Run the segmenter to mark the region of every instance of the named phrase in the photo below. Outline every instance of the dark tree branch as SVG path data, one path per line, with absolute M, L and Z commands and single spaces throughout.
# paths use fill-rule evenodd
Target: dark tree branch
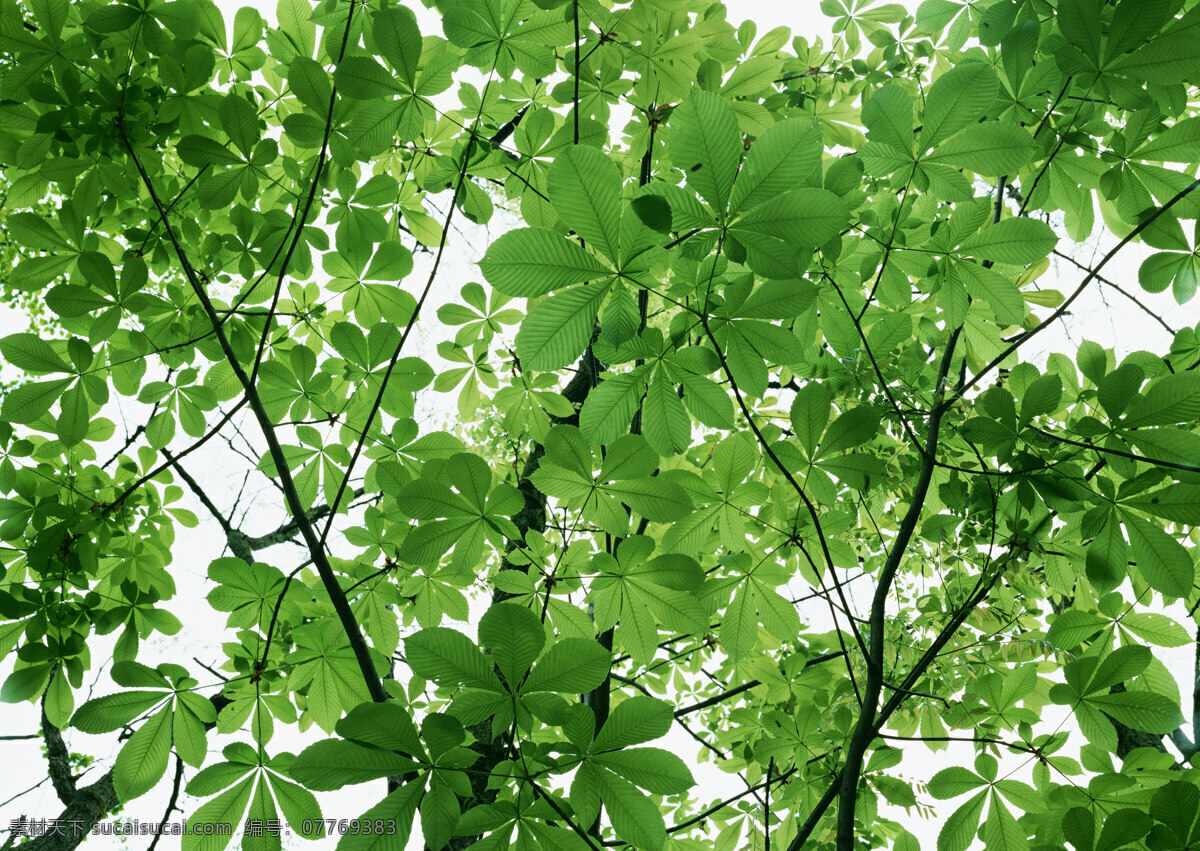
M 1054 441 L 1091 450 L 1099 454 L 1121 457 L 1159 467 L 1193 473 L 1200 472 L 1200 466 L 1178 463 L 1136 454 L 1103 446 L 1096 445 L 1090 442 L 1079 441 L 1036 428 L 1038 433 Z
M 1097 277 L 1102 269 L 1129 243 L 1163 214 L 1182 200 L 1200 185 L 1198 178 L 1174 196 L 1138 225 L 1125 237 L 1116 244 L 1084 278 L 1067 299 L 1049 316 L 1032 329 L 1019 336 L 960 388 L 954 394 L 949 401 L 954 402 L 977 384 L 986 375 L 1034 337 L 1065 314 L 1086 288 L 1089 283 Z
M 183 451 L 174 456 L 174 460 L 169 460 L 159 465 L 127 487 L 120 495 L 105 507 L 105 513 L 109 513 L 122 505 L 126 499 L 138 490 L 142 485 L 156 477 L 183 458 L 200 448 L 220 431 L 247 402 L 247 398 L 242 398 L 202 437 Z
M 759 680 L 751 680 L 738 686 L 729 689 L 717 695 L 676 710 L 673 716 L 677 719 L 689 714 L 717 705 L 735 696 L 751 689 L 761 684 Z M 816 656 L 806 661 L 805 668 L 845 656 L 845 651 L 834 651 Z
M 162 819 L 159 824 L 158 829 L 146 851 L 154 851 L 165 829 L 171 815 L 176 809 L 183 776 L 183 761 L 176 753 L 176 768 L 173 779 L 172 791 Z
M 1166 323 L 1163 317 L 1153 311 L 1135 296 L 1119 285 L 1104 276 L 1096 275 L 1096 280 L 1114 290 L 1132 302 L 1146 314 L 1153 319 L 1168 333 L 1174 337 L 1176 331 Z M 1054 248 L 1051 252 L 1056 256 L 1071 263 L 1078 269 L 1085 272 L 1091 272 L 1090 268 L 1069 255 Z
M 709 326 L 707 314 L 700 314 L 701 324 L 717 355 L 723 371 L 728 380 L 735 399 L 758 443 L 801 500 L 814 526 L 826 565 L 845 610 L 851 610 L 836 570 L 816 507 L 804 489 L 778 457 L 756 423 L 733 376 L 723 351 Z M 861 651 L 866 654 L 867 648 L 855 622 L 851 618 L 850 627 Z M 847 656 L 847 669 L 857 692 L 857 684 Z
M 31 851 L 72 851 L 85 840 L 94 826 L 120 805 L 112 780 L 113 772 L 111 768 L 89 786 L 75 789 L 69 800 L 64 800 L 65 808 L 54 821 L 64 827 L 58 831 L 50 831 L 20 846 Z M 218 693 L 209 699 L 218 713 L 232 701 Z M 61 742 L 61 732 L 43 720 L 43 731 L 49 726 L 51 732 L 47 735 L 49 752 L 49 739 L 54 736 Z M 205 729 L 212 729 L 216 725 L 205 723 Z
M 41 716 L 42 737 L 46 746 L 48 769 L 48 776 L 61 802 L 67 804 L 73 799 L 77 791 L 76 780 L 72 772 L 69 751 L 59 729 L 49 721 L 44 708 L 45 699 L 43 696 Z M 55 671 L 54 676 L 63 676 L 62 671 Z
M 332 528 L 333 522 L 351 478 L 354 468 L 368 438 L 373 424 L 380 411 L 388 383 L 409 337 L 417 322 L 437 275 L 443 258 L 449 232 L 457 202 L 462 190 L 476 139 L 475 130 L 470 130 L 459 171 L 433 263 L 423 289 L 384 372 L 380 386 L 333 500 L 330 505 L 332 511 L 320 535 L 319 544 L 323 548 Z
M 861 772 L 866 751 L 874 737 L 877 706 L 884 681 L 884 633 L 887 602 L 895 576 L 918 524 L 932 478 L 942 419 L 951 402 L 943 401 L 946 381 L 961 329 L 955 329 L 949 336 L 939 369 L 935 389 L 935 397 L 929 421 L 922 465 L 908 509 L 898 529 L 888 558 L 879 572 L 871 610 L 868 633 L 870 645 L 867 661 L 867 677 L 859 720 L 847 745 L 840 781 L 837 841 L 837 851 L 853 851 L 855 838 L 855 809 Z M 911 687 L 904 684 L 899 688 L 907 690 Z
M 288 508 L 301 523 L 301 532 L 346 635 L 372 699 L 380 703 L 389 699 L 359 626 L 343 593 L 324 549 L 305 513 L 306 509 L 299 496 L 286 459 L 272 423 L 255 386 L 239 360 L 210 299 L 166 215 L 161 200 L 125 132 L 123 116 L 119 116 L 119 132 L 142 181 L 163 218 L 166 231 L 189 282 L 213 328 L 222 351 L 243 389 L 243 398 L 249 405 L 267 442 L 270 454 L 275 464 Z
M 261 363 L 271 331 L 276 310 L 291 259 L 299 243 L 303 237 L 304 229 L 310 217 L 313 205 L 319 188 L 328 151 L 338 93 L 336 83 L 331 88 L 324 125 L 322 143 L 315 166 L 311 184 L 302 210 L 298 209 L 295 218 L 295 233 L 279 267 L 278 277 L 259 340 L 250 374 L 251 383 L 256 382 Z M 349 40 L 356 4 L 351 2 L 336 62 L 340 63 L 344 57 Z M 166 216 L 165 211 L 162 216 L 165 224 Z

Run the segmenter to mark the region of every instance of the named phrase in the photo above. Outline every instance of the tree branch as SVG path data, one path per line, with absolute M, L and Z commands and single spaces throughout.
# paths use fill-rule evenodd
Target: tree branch
M 162 819 L 159 823 L 159 827 L 146 851 L 154 851 L 163 834 L 171 814 L 176 809 L 183 775 L 183 760 L 176 753 L 176 768 L 173 780 L 172 791 Z
M 1196 179 L 1138 225 L 1125 237 L 1118 242 L 1085 277 L 1068 298 L 1049 316 L 1033 328 L 1016 339 L 998 355 L 982 368 L 950 398 L 951 403 L 960 398 L 994 368 L 1005 361 L 1010 355 L 1066 313 L 1070 307 L 1092 280 L 1096 279 L 1100 272 L 1120 251 L 1159 217 L 1200 186 L 1200 179 Z
M 269 451 L 275 465 L 288 508 L 300 524 L 300 530 L 352 649 L 372 699 L 382 703 L 389 699 L 359 626 L 342 591 L 325 551 L 305 513 L 306 508 L 301 501 L 277 435 L 254 384 L 239 361 L 213 305 L 181 245 L 150 179 L 127 136 L 124 126 L 124 118 L 121 114 L 118 118 L 120 135 L 153 202 L 163 216 L 166 231 L 189 282 L 213 328 L 222 351 L 243 389 L 244 399 L 249 405 L 267 442 Z

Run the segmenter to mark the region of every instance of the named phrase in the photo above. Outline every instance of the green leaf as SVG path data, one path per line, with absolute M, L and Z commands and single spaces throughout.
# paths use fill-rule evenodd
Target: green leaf
M 1147 813 L 1139 809 L 1125 808 L 1116 810 L 1108 814 L 1096 845 L 1096 851 L 1112 851 L 1143 839 L 1150 831 L 1155 822 Z
M 1041 260 L 1054 248 L 1058 238 L 1047 224 L 1036 219 L 1020 217 L 1006 219 L 988 227 L 963 241 L 956 250 L 960 253 L 1005 264 L 1026 265 Z
M 948 25 L 965 7 L 962 3 L 952 2 L 948 0 L 923 0 L 917 8 L 915 19 L 917 27 L 923 32 L 931 35 L 938 33 Z
M 736 315 L 745 318 L 770 319 L 791 319 L 804 313 L 815 302 L 818 292 L 817 288 L 808 282 L 800 280 L 773 280 L 762 282 L 737 309 Z
M 688 184 L 721 216 L 726 211 L 743 149 L 742 140 L 733 108 L 721 96 L 698 89 L 694 89 L 672 113 L 670 122 L 669 155 L 673 165 L 684 172 Z
M 755 598 L 756 592 L 753 583 L 744 581 L 739 586 L 725 611 L 725 616 L 721 624 L 719 633 L 722 647 L 732 660 L 740 660 L 749 655 L 757 642 L 758 632 L 758 611 Z
M 1037 378 L 1027 387 L 1021 401 L 1021 424 L 1026 425 L 1039 415 L 1055 413 L 1058 409 L 1063 395 L 1062 378 L 1056 374 L 1050 373 Z
M 46 295 L 46 304 L 59 316 L 70 318 L 86 315 L 112 305 L 105 297 L 88 288 L 74 285 L 60 285 L 51 289 Z
M 558 369 L 573 363 L 582 353 L 590 342 L 600 304 L 609 291 L 609 285 L 594 284 L 572 288 L 550 296 L 532 308 L 523 322 L 516 337 L 516 352 L 523 365 L 531 369 L 543 371 Z
M 227 846 L 232 838 L 232 832 L 225 830 L 224 825 L 240 825 L 251 797 L 255 777 L 251 776 L 198 808 L 188 818 L 189 823 L 197 825 L 197 829 L 188 831 L 183 837 L 182 846 L 185 851 L 219 851 Z M 203 825 L 211 825 L 207 830 Z
M 1143 691 L 1126 691 L 1114 694 L 1104 693 L 1091 695 L 1085 700 L 1088 704 L 1111 716 L 1119 722 L 1135 729 L 1154 734 L 1168 734 L 1184 721 L 1176 701 L 1162 695 Z
M 121 728 L 143 713 L 163 700 L 166 695 L 159 691 L 135 691 L 122 692 L 93 699 L 86 702 L 77 709 L 71 720 L 71 726 L 85 733 L 96 734 L 110 732 Z
M 598 771 L 595 776 L 599 779 L 601 797 L 604 802 L 615 833 L 634 848 L 650 851 L 661 851 L 666 841 L 666 828 L 660 808 L 632 784 L 608 771 Z
M 325 835 L 325 830 L 319 803 L 314 795 L 306 789 L 269 772 L 265 775 L 276 800 L 293 833 L 309 839 L 319 838 Z
M 71 371 L 66 362 L 62 360 L 49 343 L 32 334 L 21 333 L 7 336 L 0 340 L 0 355 L 11 365 L 30 373 L 40 374 Z
M 1194 583 L 1195 569 L 1191 555 L 1177 540 L 1159 527 L 1129 512 L 1122 512 L 1122 520 L 1129 538 L 1132 554 L 1144 579 L 1154 589 L 1167 596 L 1182 597 L 1190 593 Z
M 339 840 L 337 846 L 338 851 L 397 851 L 407 847 L 415 815 L 424 787 L 424 781 L 415 781 L 404 784 L 357 818 L 360 824 L 375 823 L 381 819 L 385 827 L 383 832 L 366 831 L 345 833 Z M 395 832 L 389 832 L 394 824 Z
M 1060 0 L 1056 19 L 1060 29 L 1069 42 L 1077 47 L 1095 63 L 1099 61 L 1101 40 L 1101 0 Z
M 734 418 L 733 405 L 728 393 L 721 387 L 709 379 L 698 376 L 684 374 L 679 376 L 684 392 L 683 400 L 689 412 L 702 424 L 712 428 L 729 429 L 733 427 Z
M 730 211 L 750 210 L 778 195 L 809 182 L 821 161 L 822 149 L 821 129 L 819 124 L 801 119 L 787 119 L 772 125 L 754 141 L 734 184 L 730 201 Z
M 175 148 L 181 160 L 188 165 L 200 168 L 215 165 L 220 166 L 237 165 L 242 164 L 243 160 L 224 146 L 210 138 L 197 135 L 190 135 L 182 138 Z
M 1193 832 L 1193 827 L 1200 809 L 1200 791 L 1194 783 L 1173 780 L 1155 791 L 1148 810 L 1152 817 L 1169 828 L 1180 838 L 1186 837 Z
M 974 839 L 979 828 L 987 791 L 977 794 L 961 806 L 946 819 L 938 835 L 937 844 L 937 851 L 966 851 Z
M 521 691 L 525 693 L 546 692 L 571 693 L 584 693 L 598 687 L 608 675 L 612 655 L 594 640 L 582 638 L 567 638 L 556 641 L 533 668 Z
M 422 50 L 422 39 L 415 16 L 411 10 L 402 6 L 396 6 L 378 11 L 374 17 L 372 32 L 377 47 L 382 55 L 399 74 L 401 78 L 409 88 L 414 88 Z
M 656 453 L 665 458 L 685 451 L 691 445 L 691 422 L 682 400 L 671 383 L 660 373 L 650 384 L 643 403 L 643 432 Z
M 328 739 L 314 743 L 301 752 L 292 763 L 288 772 L 295 781 L 314 791 L 326 791 L 339 789 L 346 785 L 362 783 L 380 778 L 403 774 L 414 769 L 416 765 L 409 759 L 382 749 L 365 747 L 352 742 L 333 739 Z
M 613 494 L 636 513 L 653 522 L 672 522 L 685 518 L 693 509 L 692 503 L 686 492 L 677 484 L 658 477 L 627 480 L 602 486 L 603 491 Z
M 246 98 L 235 94 L 230 94 L 222 98 L 219 112 L 222 128 L 244 157 L 249 157 L 260 137 L 257 110 Z
M 582 238 L 615 263 L 619 260 L 620 240 L 620 208 L 621 174 L 613 160 L 595 148 L 576 145 L 568 148 L 557 156 L 547 173 L 547 193 L 550 201 L 561 218 Z
M 681 794 L 696 783 L 685 762 L 673 753 L 656 748 L 627 748 L 622 750 L 600 754 L 592 758 L 592 762 L 607 768 L 627 780 L 654 794 Z
M 648 194 L 634 198 L 631 202 L 631 208 L 640 221 L 647 227 L 661 234 L 669 234 L 672 229 L 672 214 L 670 205 L 664 197 Z
M 9 279 L 14 286 L 27 291 L 32 291 L 40 289 L 68 271 L 77 261 L 75 256 L 70 254 L 25 258 L 9 274 Z
M 1129 548 L 1121 531 L 1121 527 L 1116 515 L 1110 512 L 1108 519 L 1087 548 L 1086 561 L 1087 576 L 1096 591 L 1103 594 L 1116 589 L 1126 577 L 1129 558 Z
M 172 741 L 172 708 L 168 705 L 147 719 L 133 734 L 121 749 L 113 766 L 113 787 L 122 803 L 131 801 L 150 791 L 166 772 Z
M 545 634 L 538 616 L 526 607 L 510 602 L 500 602 L 492 605 L 481 618 L 479 624 L 479 643 L 491 651 L 492 657 L 505 679 L 510 690 L 516 691 L 523 677 L 541 652 L 545 642 Z
M 1143 396 L 1134 402 L 1126 413 L 1123 425 L 1127 427 L 1138 427 L 1188 422 L 1200 419 L 1200 374 L 1193 372 L 1181 372 L 1163 376 L 1150 385 Z
M 1146 161 L 1192 163 L 1200 159 L 1200 116 L 1179 121 L 1137 150 L 1132 156 Z
M 938 77 L 928 91 L 918 147 L 922 152 L 961 130 L 977 122 L 994 102 L 999 91 L 999 80 L 990 66 L 979 62 L 967 62 L 955 66 Z
M 1025 830 L 1021 827 L 995 791 L 990 794 L 989 812 L 983 826 L 981 834 L 988 848 L 1023 849 L 1028 847 Z
M 601 803 L 600 795 L 602 771 L 593 765 L 591 761 L 584 761 L 579 767 L 571 784 L 570 791 L 570 803 L 580 821 L 586 824 L 594 823 L 599 814 Z M 592 714 L 590 708 L 582 707 L 579 713 L 580 717 L 585 717 L 590 727 Z M 590 731 L 587 738 L 590 740 Z
M 744 239 L 765 236 L 798 246 L 821 246 L 836 236 L 847 223 L 849 214 L 845 201 L 825 189 L 800 188 L 772 197 L 743 215 L 737 220 L 731 232 Z
M 449 628 L 437 627 L 419 631 L 405 639 L 406 658 L 413 673 L 430 680 L 446 684 L 463 685 L 501 693 L 506 692 L 495 674 L 492 665 L 475 644 L 460 632 Z
M 1137 498 L 1124 500 L 1121 504 L 1170 521 L 1191 525 L 1200 525 L 1200 485 L 1177 483 L 1157 491 L 1141 494 Z
M 914 139 L 913 132 L 913 113 L 912 98 L 908 91 L 896 84 L 889 84 L 876 89 L 865 102 L 862 109 L 863 124 L 868 128 L 867 138 L 870 142 L 891 147 L 901 152 L 911 152 Z
M 1139 265 L 1138 278 L 1140 286 L 1148 292 L 1159 293 L 1171 286 L 1178 302 L 1183 303 L 1191 298 L 1197 287 L 1197 279 L 1200 275 L 1194 255 L 1171 252 L 1160 252 L 1149 256 Z
M 1090 810 L 1080 807 L 1072 807 L 1063 817 L 1061 825 L 1064 836 L 1079 851 L 1092 851 L 1095 837 L 1095 818 Z
M 633 417 L 646 390 L 646 368 L 640 368 L 631 372 L 607 376 L 600 384 L 589 393 L 580 413 L 580 432 L 589 443 L 607 445 L 628 431 Z
M 870 779 L 882 796 L 891 804 L 908 808 L 916 805 L 916 796 L 911 786 L 906 782 L 900 779 L 883 775 L 876 775 Z
M 0 693 L 0 700 L 7 703 L 18 703 L 40 696 L 45 688 L 47 680 L 51 673 L 52 667 L 48 664 L 42 664 L 17 669 L 6 679 Z
M 77 384 L 66 390 L 61 399 L 61 412 L 57 422 L 57 435 L 66 447 L 76 446 L 85 439 L 91 425 L 91 410 L 82 386 Z
M 460 818 L 460 809 L 457 797 L 452 789 L 443 782 L 435 782 L 419 803 L 423 833 L 426 847 L 434 851 L 440 851 L 449 841 Z
M 1191 638 L 1182 626 L 1167 616 L 1152 612 L 1130 612 L 1123 617 L 1120 622 L 1122 626 L 1134 635 L 1157 646 L 1166 647 L 1179 647 L 1189 643 Z
M 207 739 L 204 724 L 181 698 L 175 702 L 172 729 L 172 737 L 176 752 L 184 762 L 194 767 L 202 766 L 207 754 Z
M 287 80 L 293 94 L 308 108 L 319 115 L 323 115 L 328 110 L 332 92 L 329 76 L 323 67 L 312 59 L 305 56 L 297 56 L 288 67 Z
M 1038 150 L 1032 136 L 1026 129 L 1011 124 L 1002 122 L 987 122 L 966 128 L 938 146 L 934 152 L 925 158 L 929 162 L 940 163 L 969 170 L 986 177 L 995 177 L 1015 173 L 1030 162 Z
M 871 439 L 879 431 L 880 417 L 876 410 L 868 406 L 860 406 L 849 410 L 842 414 L 829 425 L 823 436 L 818 457 L 825 458 L 837 453 L 860 445 Z
M 419 757 L 422 753 L 420 738 L 409 712 L 398 703 L 389 701 L 384 703 L 374 702 L 363 703 L 355 707 L 336 723 L 336 732 L 347 739 L 385 749 L 398 751 L 405 755 Z
M 60 666 L 51 679 L 45 693 L 44 703 L 43 707 L 49 722 L 60 729 L 65 729 L 69 723 L 74 707 L 74 694 L 63 670 Z
M 1046 635 L 1046 641 L 1053 646 L 1065 651 L 1072 650 L 1096 633 L 1110 622 L 1091 613 L 1078 609 L 1069 609 L 1056 615 Z
M 825 384 L 814 381 L 808 381 L 797 391 L 790 408 L 790 417 L 795 437 L 811 457 L 825 429 L 832 411 L 830 391 Z
M 597 735 L 592 747 L 592 753 L 615 750 L 659 738 L 669 731 L 673 718 L 671 704 L 654 698 L 643 696 L 635 696 L 626 699 L 616 706 Z
M 75 250 L 51 221 L 35 213 L 17 212 L 9 214 L 6 223 L 9 236 L 19 244 L 33 250 L 74 253 Z
M 340 93 L 351 99 L 365 100 L 389 97 L 396 94 L 403 94 L 405 90 L 388 71 L 373 58 L 365 56 L 348 56 L 343 59 L 334 72 L 334 82 Z
M 936 772 L 928 783 L 929 792 L 933 797 L 941 800 L 957 797 L 986 784 L 984 779 L 968 769 L 960 766 L 952 766 Z

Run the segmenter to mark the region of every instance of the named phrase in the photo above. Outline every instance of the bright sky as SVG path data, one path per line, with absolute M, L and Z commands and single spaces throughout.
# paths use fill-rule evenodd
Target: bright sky
M 223 629 L 223 616 L 195 617 L 207 607 L 190 605 L 212 588 L 205 575 L 209 561 L 222 553 L 205 509 L 188 496 L 187 503 L 202 519 L 200 531 L 180 529 L 173 572 L 180 589 L 172 607 L 185 621 L 184 631 L 174 639 L 156 638 L 143 648 L 138 659 L 148 664 L 175 659 L 193 669 L 203 684 L 216 681 L 190 660 L 194 655 L 207 664 L 218 661 L 214 637 Z M 1118 357 L 1135 349 L 1163 347 L 1166 337 L 1161 327 L 1117 293 L 1094 284 L 1062 326 L 1042 336 L 1043 349 L 1073 351 L 1083 337 L 1118 349 Z M 422 356 L 431 357 L 442 330 L 433 315 L 438 302 L 453 298 L 461 284 L 479 278 L 474 262 L 509 219 L 498 215 L 491 228 L 475 228 L 458 221 L 466 239 L 447 254 L 436 293 L 416 340 Z M 755 19 L 761 33 L 780 25 L 789 26 L 797 36 L 831 35 L 816 0 L 729 0 L 730 20 Z M 1145 252 L 1136 247 L 1109 267 L 1109 277 L 1136 294 L 1177 328 L 1200 321 L 1200 298 L 1184 309 L 1174 304 L 1169 294 L 1153 296 L 1141 292 L 1136 279 L 1137 266 Z M 242 485 L 242 459 L 220 450 L 187 466 L 224 508 L 229 506 Z M 7 762 L 24 768 L 0 775 L 0 801 L 17 794 L 40 777 L 42 758 L 38 741 L 1 743 Z M 381 782 L 320 796 L 326 817 L 352 818 L 383 794 Z M 53 817 L 62 809 L 48 783 L 0 809 L 0 826 L 18 816 Z M 920 746 L 913 745 L 898 772 L 905 777 L 921 778 L 952 762 L 969 760 L 969 747 L 928 757 Z M 90 736 L 71 730 L 67 735 L 72 749 L 96 755 L 101 760 L 83 781 L 88 782 L 109 766 L 116 752 L 113 735 Z M 124 816 L 157 823 L 164 810 L 170 785 L 166 782 L 125 809 Z M 713 769 L 711 763 L 694 768 L 707 797 L 741 790 L 740 781 Z M 38 712 L 31 704 L 4 707 L 7 731 L 22 732 L 36 730 Z M 434 398 L 428 390 L 421 409 L 430 422 L 452 423 L 455 394 Z M 1040 283 L 1064 290 L 1072 289 L 1081 277 L 1076 269 L 1057 261 Z M 96 694 L 109 693 L 114 687 L 102 665 L 113 636 L 95 640 L 93 676 L 99 676 Z M 257 535 L 274 527 L 280 519 L 277 511 L 252 511 L 244 520 L 246 532 Z M 908 817 L 902 811 L 889 814 L 903 821 L 933 848 L 938 824 Z M 258 554 L 286 571 L 298 563 L 300 550 L 294 546 Z M 250 505 L 258 495 L 269 505 L 279 505 L 272 488 L 260 480 L 243 494 L 240 505 Z M 1089 265 L 1109 246 L 1061 246 Z M 299 739 L 283 730 L 271 744 L 271 752 L 302 747 Z M 681 733 L 675 733 L 664 744 L 683 754 L 694 752 L 696 746 Z M 1183 683 L 1190 661 L 1186 647 L 1169 661 Z M 0 327 L 23 331 L 22 317 L 0 308 Z M 239 738 L 218 736 L 210 733 L 211 762 L 220 761 L 219 748 Z M 436 30 L 435 15 L 417 7 L 424 28 Z M 229 22 L 240 2 L 217 0 Z M 136 408 L 127 408 L 131 430 L 138 423 Z M 185 813 L 194 810 L 199 801 L 184 798 Z M 294 839 L 284 847 L 317 847 Z M 422 258 L 411 280 L 420 280 Z M 97 840 L 86 847 L 104 848 L 104 840 Z M 119 438 L 126 426 L 116 416 Z M 419 831 L 411 847 L 419 847 Z

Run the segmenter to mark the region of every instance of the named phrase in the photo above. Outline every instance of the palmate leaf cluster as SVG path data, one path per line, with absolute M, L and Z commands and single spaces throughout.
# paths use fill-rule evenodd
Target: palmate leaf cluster
M 338 848 L 669 848 L 918 848 L 914 819 L 935 815 L 938 848 L 1186 849 L 1200 844 L 1196 731 L 1162 649 L 1193 645 L 1200 494 L 1200 331 L 1166 314 L 1171 340 L 1121 356 L 1089 340 L 1037 358 L 1043 336 L 1087 291 L 1103 288 L 1146 310 L 1109 260 L 1144 244 L 1138 284 L 1187 304 L 1197 289 L 1200 7 L 1194 0 L 931 0 L 909 5 L 823 0 L 834 41 L 738 21 L 737 5 L 698 0 L 432 0 L 425 10 L 386 0 L 278 0 L 272 26 L 251 6 L 227 18 L 210 0 L 111 2 L 0 0 L 0 156 L 7 180 L 5 286 L 45 299 L 55 326 L 0 338 L 0 356 L 24 377 L 0 403 L 0 652 L 8 660 L 2 700 L 39 702 L 54 788 L 69 813 L 89 793 L 92 820 L 173 782 L 203 802 L 186 814 L 193 823 L 284 820 L 305 839 L 328 837 L 317 793 L 361 783 L 362 819 L 337 839 Z M 198 601 L 178 599 L 176 530 L 201 525 L 231 551 L 209 564 L 207 606 L 226 619 L 207 672 L 161 656 Z M 190 473 L 237 428 L 242 475 L 279 497 L 254 508 L 281 525 L 258 538 L 241 531 L 233 494 L 206 490 Z M 121 735 L 118 755 L 93 787 L 54 768 L 70 732 Z M 84 700 L 99 647 L 113 647 L 112 693 Z M 434 399 L 455 406 L 460 427 L 440 432 L 418 415 Z M 478 281 L 449 281 L 450 258 L 475 252 Z M 698 782 L 697 760 L 717 764 L 737 791 Z M 920 778 L 950 743 L 974 757 Z M 311 737 L 298 755 L 278 745 L 281 724 Z M 1085 264 L 1073 247 L 1096 237 L 1109 253 Z M 190 835 L 183 847 L 221 849 L 230 837 Z M 281 847 L 270 833 L 245 836 L 245 847 Z

